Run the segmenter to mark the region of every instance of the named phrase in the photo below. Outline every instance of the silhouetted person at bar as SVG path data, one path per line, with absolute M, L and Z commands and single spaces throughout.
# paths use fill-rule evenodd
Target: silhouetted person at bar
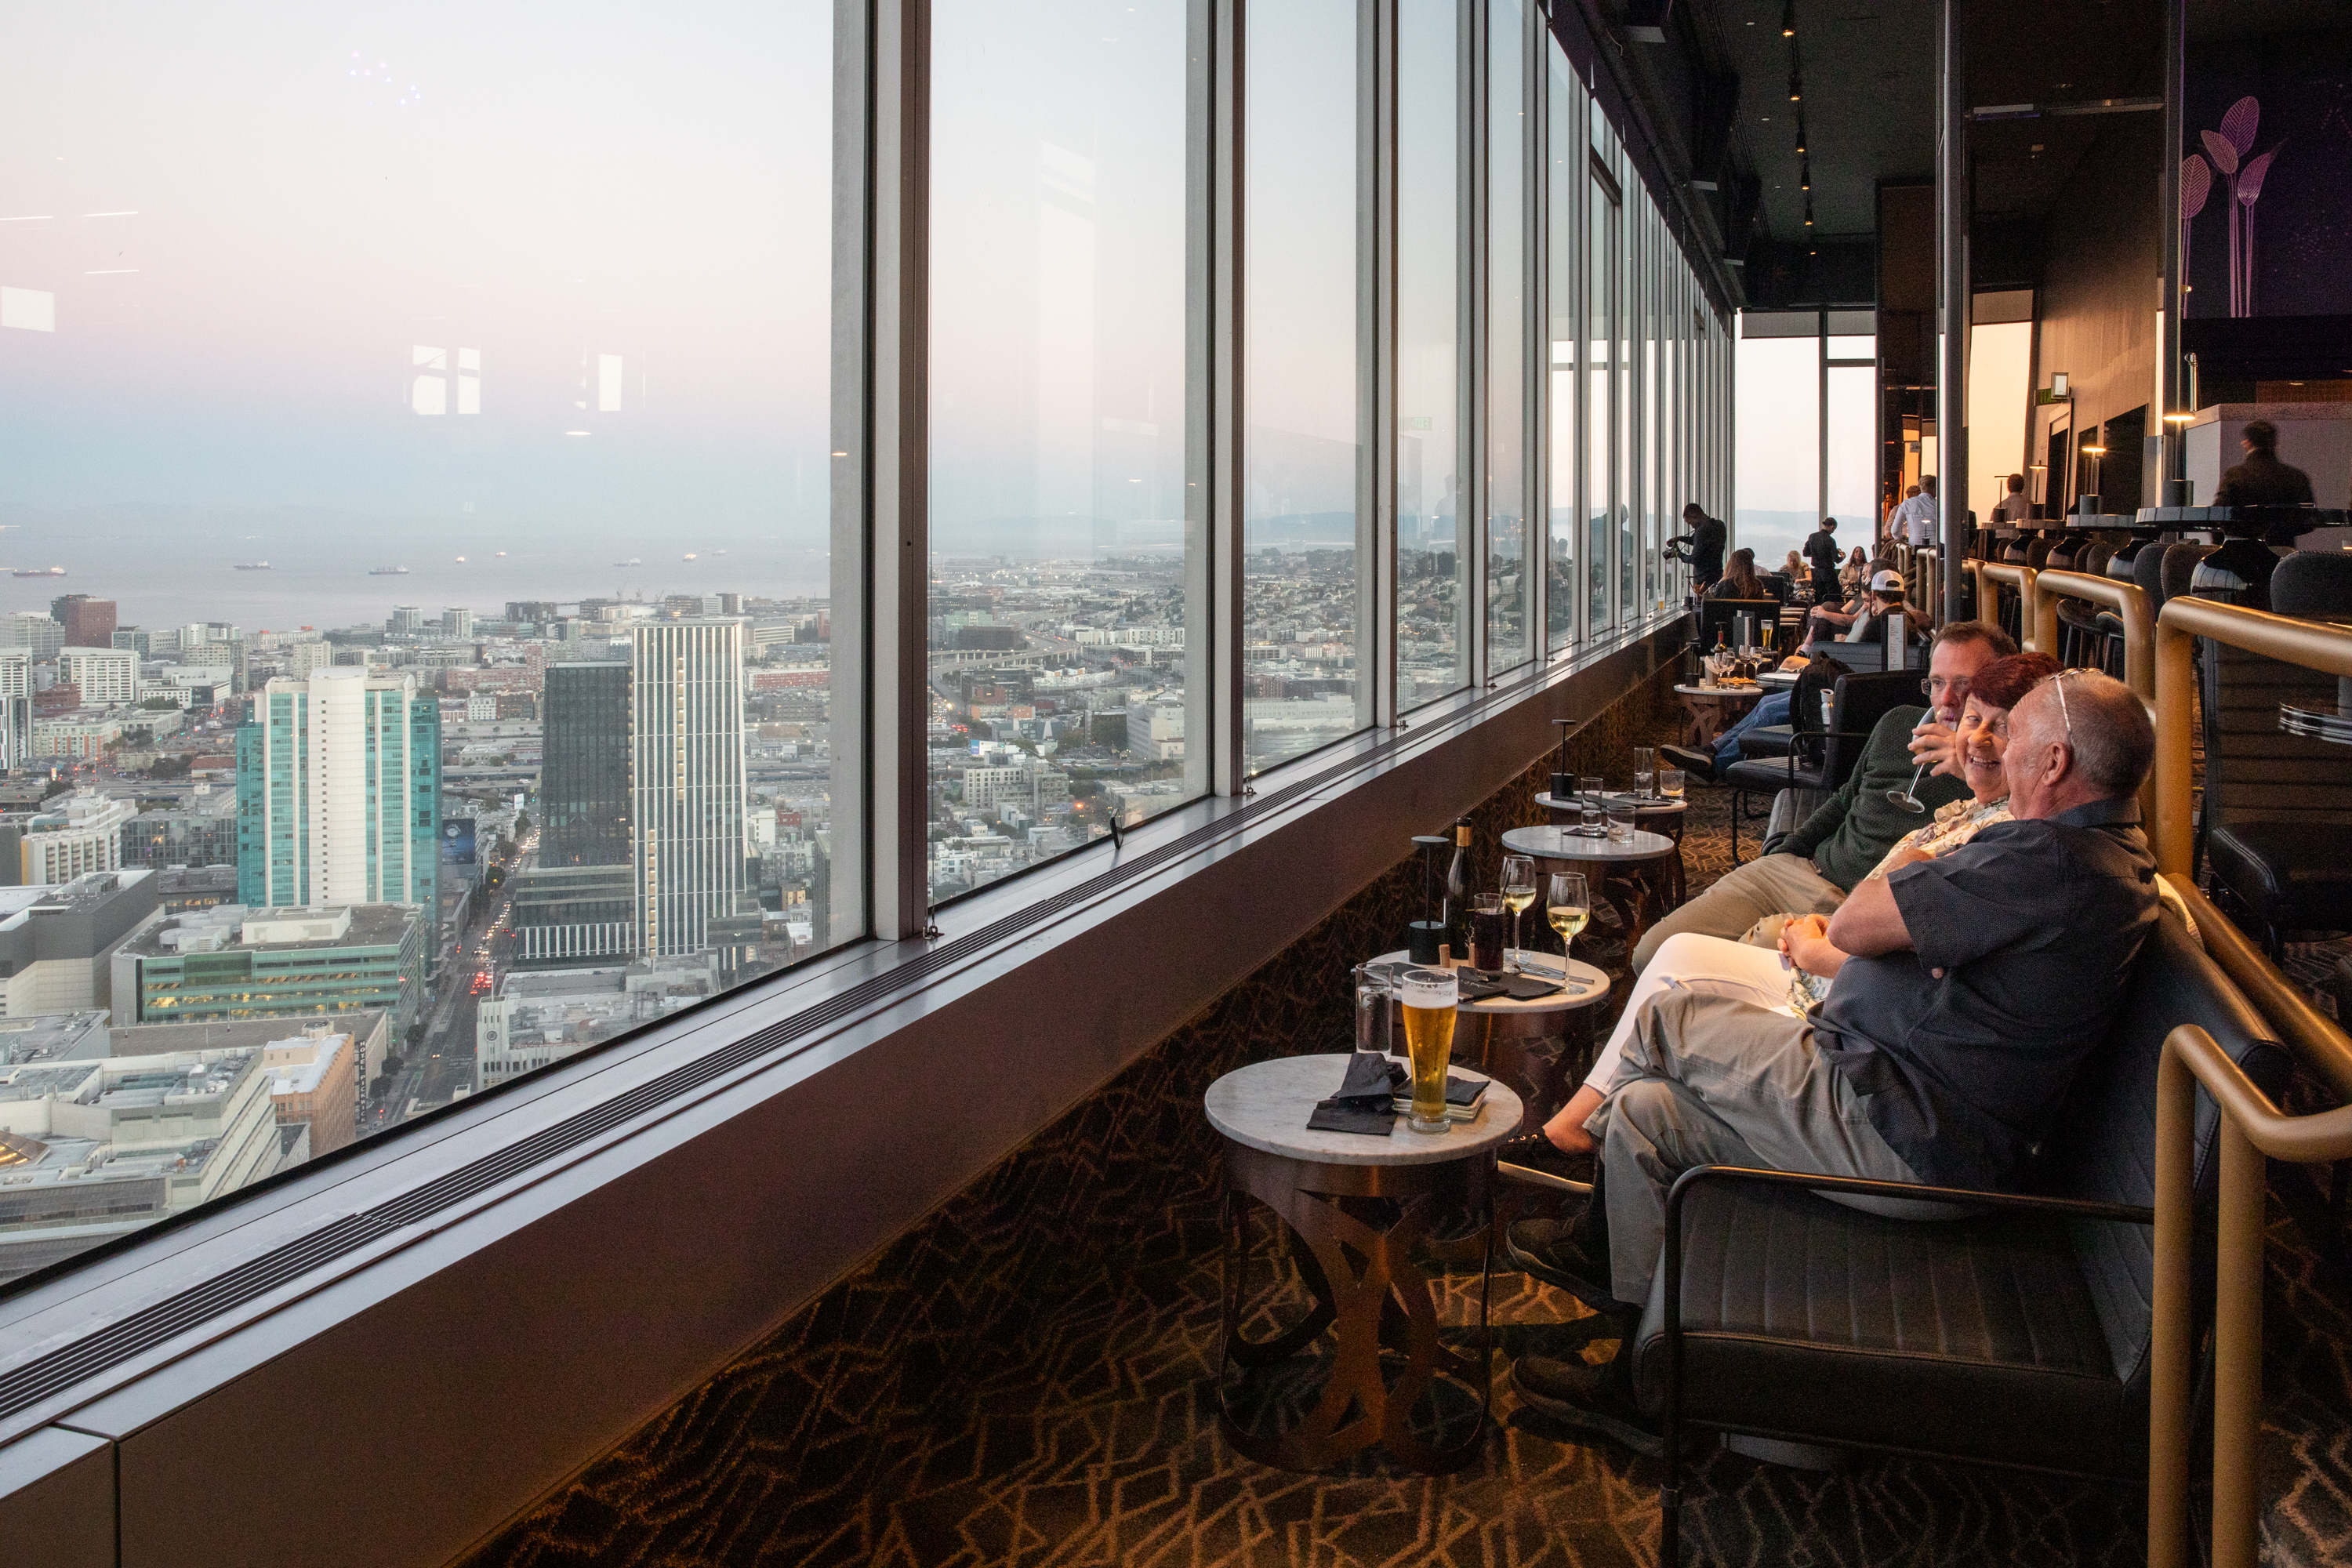
M 2275 452 L 2277 430 L 2270 421 L 2258 419 L 2246 425 L 2240 440 L 2246 459 L 2225 472 L 2210 503 L 2219 507 L 2313 504 L 2315 497 L 2307 474 L 2279 460 Z
M 2007 494 L 1992 512 L 1996 523 L 2012 523 L 2031 521 L 2033 510 L 2032 503 L 2025 497 L 2026 480 L 2022 473 L 2013 473 L 2007 478 Z

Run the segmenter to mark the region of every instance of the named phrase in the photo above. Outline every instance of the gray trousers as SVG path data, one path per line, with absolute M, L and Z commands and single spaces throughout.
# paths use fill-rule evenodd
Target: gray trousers
M 1697 1165 L 1724 1164 L 1905 1182 L 1920 1179 L 1867 1121 L 1862 1098 L 1815 1048 L 1810 1024 L 1788 1014 L 1726 995 L 1674 988 L 1643 1002 L 1603 1105 L 1586 1124 L 1601 1143 L 1614 1297 L 1637 1307 L 1647 1303 L 1662 1252 L 1666 1194 L 1676 1175 Z
M 1649 928 L 1632 955 L 1631 969 L 1638 976 L 1667 937 L 1687 931 L 1738 941 L 1765 916 L 1782 913 L 1833 913 L 1843 902 L 1846 892 L 1821 874 L 1809 858 L 1775 853 L 1733 868 L 1706 890 Z

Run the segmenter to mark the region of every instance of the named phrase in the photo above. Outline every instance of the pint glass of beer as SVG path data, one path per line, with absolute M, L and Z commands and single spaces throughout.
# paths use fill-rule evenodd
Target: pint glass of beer
M 1449 970 L 1415 968 L 1403 973 L 1397 984 L 1413 1085 L 1409 1127 L 1421 1133 L 1444 1133 L 1450 1126 L 1445 1110 L 1445 1086 L 1458 1001 L 1457 976 Z

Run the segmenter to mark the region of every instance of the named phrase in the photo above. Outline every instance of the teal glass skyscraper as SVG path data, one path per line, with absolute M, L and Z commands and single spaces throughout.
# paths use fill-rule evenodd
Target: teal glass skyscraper
M 289 906 L 407 903 L 423 906 L 431 923 L 438 921 L 440 729 L 437 701 L 417 690 L 414 678 L 373 676 L 356 667 L 315 669 L 306 679 L 272 679 L 254 699 L 253 718 L 237 735 L 239 901 L 251 905 Z

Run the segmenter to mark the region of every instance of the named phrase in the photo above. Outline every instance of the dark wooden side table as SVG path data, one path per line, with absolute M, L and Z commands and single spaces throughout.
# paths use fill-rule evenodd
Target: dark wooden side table
M 1422 1473 L 1445 1473 L 1475 1462 L 1483 1446 L 1491 1402 L 1492 1339 L 1486 1315 L 1492 1247 L 1484 1249 L 1475 1349 L 1457 1352 L 1442 1340 L 1437 1295 L 1412 1254 L 1435 1223 L 1468 1209 L 1483 1218 L 1492 1212 L 1495 1148 L 1518 1131 L 1522 1103 L 1505 1083 L 1493 1083 L 1479 1118 L 1439 1134 L 1415 1133 L 1400 1115 L 1388 1137 L 1309 1131 L 1306 1124 L 1316 1102 L 1334 1095 L 1344 1078 L 1349 1058 L 1343 1054 L 1279 1058 L 1238 1068 L 1213 1083 L 1203 1099 L 1207 1118 L 1223 1138 L 1227 1186 L 1223 1333 L 1217 1389 L 1221 1429 L 1235 1450 L 1264 1464 L 1292 1470 L 1326 1469 L 1378 1443 L 1399 1463 Z M 1296 1239 L 1291 1250 L 1315 1304 L 1306 1315 L 1268 1340 L 1243 1337 L 1250 1259 L 1248 1206 L 1253 1200 L 1274 1211 Z M 1272 1433 L 1243 1423 L 1234 1415 L 1234 1368 L 1243 1381 L 1307 1351 L 1328 1331 L 1332 1335 L 1331 1370 L 1303 1420 Z M 1479 1412 L 1465 1436 L 1433 1443 L 1411 1429 L 1412 1413 L 1442 1376 L 1475 1394 Z
M 1576 830 L 1553 826 L 1507 829 L 1502 839 L 1505 852 L 1531 856 L 1537 862 L 1539 875 L 1559 870 L 1582 870 L 1588 875 L 1592 897 L 1614 910 L 1625 930 L 1628 961 L 1647 928 L 1649 904 L 1655 900 L 1664 913 L 1675 890 L 1675 865 L 1679 856 L 1679 845 L 1668 837 L 1636 827 L 1627 841 L 1583 837 Z

